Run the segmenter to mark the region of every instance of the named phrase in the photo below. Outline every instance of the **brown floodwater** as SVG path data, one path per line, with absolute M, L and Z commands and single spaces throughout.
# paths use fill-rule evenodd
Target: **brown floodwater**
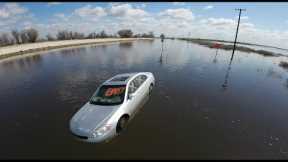
M 280 61 L 287 61 L 286 57 L 266 57 L 251 53 L 245 53 L 236 51 L 230 66 L 231 51 L 217 50 L 178 40 L 165 40 L 162 48 L 161 40 L 147 41 L 142 40 L 131 43 L 123 43 L 62 49 L 43 52 L 39 54 L 0 61 L 0 126 L 1 130 L 0 139 L 1 148 L 0 159 L 36 158 L 51 159 L 166 159 L 288 159 L 288 70 L 283 69 L 278 65 Z M 128 126 L 125 132 L 108 143 L 102 144 L 89 144 L 74 139 L 69 130 L 69 120 L 91 96 L 99 84 L 116 74 L 136 71 L 151 71 L 155 76 L 156 84 L 151 97 Z

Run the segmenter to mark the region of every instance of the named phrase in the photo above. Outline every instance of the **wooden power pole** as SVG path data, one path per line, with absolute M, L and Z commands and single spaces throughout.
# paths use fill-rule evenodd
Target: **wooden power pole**
M 246 11 L 246 9 L 240 9 L 242 8 L 238 9 L 234 9 L 238 11 L 239 11 L 238 23 L 237 26 L 236 33 L 235 37 L 233 50 L 231 60 L 233 59 L 234 54 L 236 46 L 237 39 L 239 27 L 241 17 L 241 13 L 242 11 Z

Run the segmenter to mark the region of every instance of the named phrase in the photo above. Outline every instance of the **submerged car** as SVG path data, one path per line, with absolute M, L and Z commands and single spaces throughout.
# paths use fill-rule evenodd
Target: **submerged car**
M 155 85 L 155 78 L 151 72 L 138 72 L 136 73 L 131 73 L 119 74 L 113 77 L 101 84 L 88 102 L 74 115 L 70 121 L 70 129 L 72 133 L 81 140 L 89 142 L 99 142 L 108 141 L 117 135 L 119 135 L 126 127 L 128 123 L 135 115 L 137 111 L 145 99 L 145 97 L 150 96 L 154 85 Z

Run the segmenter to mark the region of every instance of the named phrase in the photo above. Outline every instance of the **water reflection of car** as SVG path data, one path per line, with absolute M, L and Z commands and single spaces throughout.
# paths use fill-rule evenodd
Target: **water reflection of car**
M 139 72 L 137 73 L 130 73 L 120 74 L 113 77 L 106 81 L 101 85 L 99 87 L 88 102 L 73 116 L 70 122 L 70 129 L 73 134 L 80 139 L 84 141 L 93 142 L 98 142 L 107 141 L 116 135 L 118 135 L 126 128 L 127 124 L 135 115 L 145 97 L 150 96 L 152 89 L 155 84 L 155 79 L 152 73 L 148 72 Z

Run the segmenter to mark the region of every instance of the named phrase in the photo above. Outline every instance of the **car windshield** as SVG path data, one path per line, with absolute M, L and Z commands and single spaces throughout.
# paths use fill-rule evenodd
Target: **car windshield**
M 98 105 L 117 105 L 122 103 L 124 99 L 125 95 L 126 85 L 103 85 L 98 89 L 92 97 L 90 101 L 91 104 Z

